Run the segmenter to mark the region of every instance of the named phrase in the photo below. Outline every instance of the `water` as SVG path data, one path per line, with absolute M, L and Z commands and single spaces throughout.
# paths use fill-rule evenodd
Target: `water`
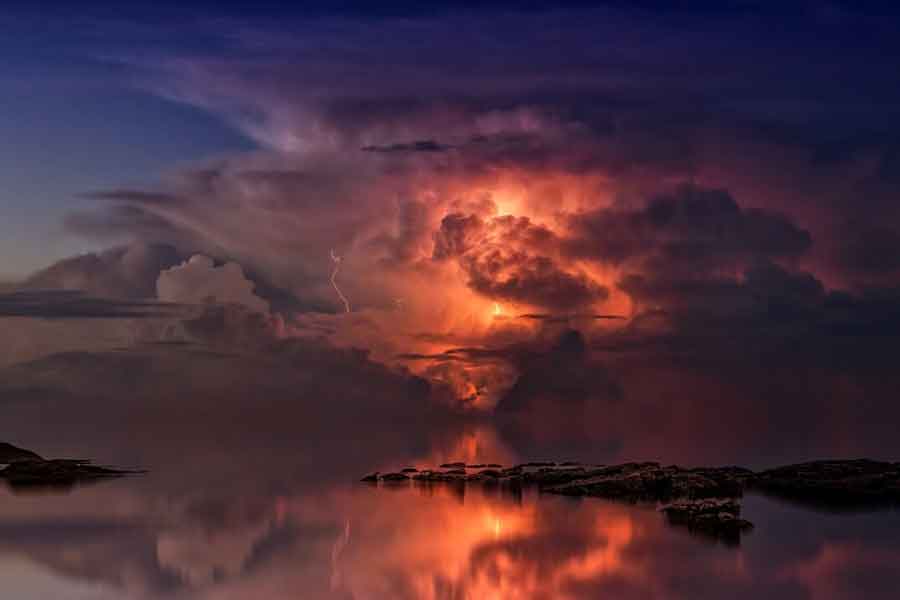
M 609 461 L 631 459 L 715 465 L 733 461 L 711 448 L 709 435 L 694 443 L 690 437 L 655 434 L 666 454 L 645 452 L 603 438 L 592 424 L 573 446 L 569 422 L 554 422 L 547 440 L 510 431 L 498 419 L 458 417 L 411 402 L 406 382 L 350 356 L 313 369 L 305 355 L 290 363 L 195 353 L 187 360 L 169 351 L 151 361 L 132 354 L 66 355 L 9 372 L 0 384 L 0 439 L 51 457 L 85 457 L 116 466 L 147 468 L 149 474 L 65 490 L 15 492 L 0 484 L 0 598 L 15 600 L 246 599 L 471 600 L 516 599 L 791 599 L 896 598 L 900 583 L 900 516 L 899 512 L 827 513 L 756 496 L 745 498 L 743 515 L 757 526 L 736 548 L 669 527 L 655 507 L 478 488 L 373 486 L 357 482 L 366 472 L 455 461 L 513 463 L 537 459 Z M 760 443 L 743 447 L 771 454 L 779 448 Z M 808 458 L 785 454 L 779 462 Z
M 743 515 L 757 526 L 736 548 L 669 527 L 653 506 L 551 496 L 527 489 L 519 495 L 500 488 L 362 484 L 355 481 L 370 465 L 349 472 L 345 461 L 298 439 L 294 449 L 240 446 L 234 439 L 194 438 L 190 444 L 160 435 L 156 444 L 144 449 L 153 470 L 148 475 L 64 490 L 29 492 L 0 491 L 0 573 L 5 597 L 20 599 L 202 598 L 514 599 L 549 598 L 895 598 L 900 579 L 900 513 L 890 511 L 848 514 L 819 512 L 758 496 L 745 498 Z M 483 451 L 491 436 L 481 429 L 463 433 L 454 452 Z M 440 458 L 441 451 L 431 456 L 411 455 L 395 464 L 422 464 L 423 459 Z

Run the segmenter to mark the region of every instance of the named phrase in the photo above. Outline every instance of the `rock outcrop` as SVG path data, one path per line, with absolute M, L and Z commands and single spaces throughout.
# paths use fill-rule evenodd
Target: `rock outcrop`
M 784 466 L 757 473 L 750 482 L 752 488 L 765 493 L 804 503 L 827 507 L 842 508 L 864 507 L 871 505 L 900 504 L 900 463 L 883 462 L 864 459 L 850 460 L 822 460 Z
M 707 498 L 706 499 L 682 500 L 665 506 L 660 509 L 665 515 L 669 523 L 674 526 L 685 527 L 691 532 L 704 536 L 722 540 L 728 543 L 738 543 L 741 534 L 753 528 L 750 522 L 740 518 L 741 505 L 735 499 Z
M 4 469 L 0 471 L 0 479 L 4 479 L 11 487 L 23 487 L 44 486 L 67 487 L 80 483 L 124 476 L 133 472 L 92 465 L 88 460 L 57 459 L 49 460 L 38 460 L 21 460 L 10 464 Z
M 42 460 L 42 457 L 32 451 L 17 447 L 11 444 L 0 442 L 0 464 L 6 464 L 24 460 Z
M 442 464 L 439 469 L 425 469 L 411 474 L 412 480 L 423 482 L 485 482 L 535 486 L 548 493 L 579 496 L 596 496 L 633 501 L 666 501 L 679 498 L 738 497 L 743 491 L 746 480 L 754 475 L 749 470 L 733 467 L 687 469 L 675 466 L 663 466 L 655 462 L 632 463 L 610 466 L 587 466 L 576 463 L 529 462 L 505 468 L 495 463 L 468 466 L 458 462 Z M 403 480 L 398 474 L 375 474 L 365 477 L 364 481 Z
M 118 477 L 141 472 L 116 469 L 94 465 L 89 460 L 71 459 L 45 459 L 33 452 L 0 442 L 0 462 L 7 465 L 0 470 L 0 480 L 5 480 L 8 485 L 14 488 L 41 487 L 71 487 L 77 484 Z
M 664 501 L 680 498 L 738 497 L 742 495 L 745 483 L 753 475 L 751 471 L 734 467 L 687 469 L 675 466 L 662 466 L 654 462 L 628 463 L 583 472 L 583 476 L 573 477 L 567 482 L 543 488 L 546 492 L 566 495 L 595 496 L 634 501 Z

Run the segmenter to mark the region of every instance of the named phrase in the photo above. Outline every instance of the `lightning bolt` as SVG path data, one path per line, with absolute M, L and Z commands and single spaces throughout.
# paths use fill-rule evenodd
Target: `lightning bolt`
M 336 264 L 330 278 L 331 284 L 345 306 L 345 311 L 348 313 L 352 312 L 349 300 L 344 295 L 336 283 L 336 277 L 339 271 L 342 260 L 341 256 L 335 254 L 335 250 L 331 249 L 330 254 L 332 261 Z

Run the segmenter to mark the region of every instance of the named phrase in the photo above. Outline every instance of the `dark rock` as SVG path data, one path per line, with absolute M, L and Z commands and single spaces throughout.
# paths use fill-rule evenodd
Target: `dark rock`
M 675 466 L 662 467 L 657 462 L 629 463 L 604 467 L 585 467 L 580 465 L 546 466 L 554 463 L 540 463 L 532 462 L 505 469 L 487 469 L 468 475 L 467 479 L 471 481 L 501 480 L 507 483 L 533 485 L 551 493 L 581 496 L 601 496 L 632 501 L 642 500 L 665 501 L 678 498 L 734 497 L 742 495 L 745 481 L 752 476 L 752 472 L 735 467 L 687 469 Z M 444 463 L 444 471 L 425 470 L 412 476 L 418 481 L 449 481 L 467 477 L 467 470 L 461 467 L 449 468 L 445 465 L 463 463 Z M 404 474 L 416 471 L 404 470 Z M 380 476 L 383 481 L 388 476 Z
M 503 468 L 502 465 L 495 463 L 489 463 L 485 466 L 488 468 L 495 469 L 499 469 Z
M 726 466 L 722 467 L 702 467 L 689 469 L 689 471 L 710 476 L 714 478 L 730 478 L 741 481 L 744 481 L 755 476 L 755 473 L 751 470 L 743 467 L 733 466 Z
M 466 468 L 473 469 L 482 469 L 487 467 L 487 465 L 485 464 L 469 464 L 471 465 L 466 465 Z
M 425 470 L 427 471 L 422 471 L 412 476 L 413 480 L 421 482 L 464 482 L 466 478 L 464 470 L 442 471 L 435 471 Z
M 483 475 L 479 473 L 471 473 L 473 474 L 468 474 L 465 478 L 466 483 L 467 482 L 496 483 L 499 481 L 498 479 Z
M 0 442 L 0 464 L 11 463 L 24 460 L 43 460 L 42 457 L 32 451 L 17 447 L 11 444 Z
M 741 507 L 737 501 L 729 499 L 713 498 L 696 500 L 680 501 L 660 508 L 671 525 L 686 527 L 693 532 L 725 541 L 729 543 L 738 543 L 741 534 L 753 528 L 752 523 L 740 518 Z
M 67 486 L 86 481 L 120 477 L 137 472 L 120 470 L 97 466 L 85 460 L 60 459 L 50 460 L 36 459 L 38 460 L 21 460 L 10 464 L 4 469 L 0 471 L 0 478 L 5 479 L 10 486 Z
M 568 466 L 567 468 L 542 468 L 535 472 L 523 472 L 520 477 L 524 483 L 535 484 L 542 488 L 559 485 L 586 478 L 596 474 L 599 470 L 587 471 L 580 467 L 573 468 Z
M 493 469 L 486 469 L 479 472 L 478 475 L 486 477 L 494 478 L 498 478 L 502 477 L 502 473 L 500 471 Z
M 412 467 L 408 467 L 401 470 L 402 473 L 414 473 L 418 472 L 418 469 Z
M 704 498 L 709 497 L 742 497 L 747 479 L 752 476 L 752 472 L 746 469 L 737 470 L 733 467 L 715 468 L 704 468 L 684 470 L 677 467 L 668 467 L 672 474 L 672 497 Z
M 628 463 L 585 471 L 581 476 L 568 478 L 568 482 L 546 487 L 544 491 L 563 495 L 586 496 L 597 496 L 634 501 L 665 501 L 676 498 L 734 497 L 742 495 L 744 485 L 743 470 L 739 476 L 729 468 L 723 469 L 685 469 L 675 466 L 662 467 L 656 462 Z M 552 474 L 548 476 L 565 478 L 568 476 Z
M 766 493 L 825 508 L 849 508 L 900 503 L 900 463 L 883 462 L 864 459 L 850 460 L 823 460 L 784 466 L 760 472 L 749 481 L 752 487 Z
M 525 468 L 530 467 L 552 467 L 556 466 L 556 462 L 533 461 L 535 462 L 531 462 L 523 463 L 516 466 Z
M 445 463 L 440 465 L 440 468 L 447 469 L 464 469 L 467 465 L 463 462 L 455 462 L 451 463 Z
M 404 473 L 396 472 L 388 473 L 380 476 L 380 480 L 387 482 L 394 482 L 405 481 L 409 480 L 409 476 Z
M 499 483 L 502 476 L 499 470 L 486 469 L 477 473 L 469 474 L 465 480 L 474 482 L 479 481 L 485 483 Z
M 375 472 L 368 475 L 367 475 L 360 480 L 362 482 L 377 482 L 378 480 L 379 472 Z

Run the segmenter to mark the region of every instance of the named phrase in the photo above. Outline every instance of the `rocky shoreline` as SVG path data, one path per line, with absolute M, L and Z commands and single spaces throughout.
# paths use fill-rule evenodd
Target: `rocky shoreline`
M 699 534 L 736 544 L 742 534 L 753 528 L 752 524 L 740 517 L 741 497 L 749 490 L 806 504 L 822 506 L 838 504 L 843 507 L 863 509 L 874 506 L 900 505 L 900 463 L 857 459 L 852 460 L 822 460 L 783 466 L 757 472 L 738 466 L 687 468 L 674 465 L 664 466 L 657 462 L 634 462 L 615 465 L 591 465 L 572 462 L 559 463 L 547 461 L 524 463 L 509 467 L 493 464 L 445 463 L 434 469 L 405 468 L 400 471 L 366 475 L 361 481 L 375 484 L 434 483 L 457 485 L 474 484 L 537 488 L 542 493 L 579 497 L 590 496 L 630 502 L 656 503 L 669 522 Z
M 0 443 L 0 479 L 13 489 L 42 488 L 68 488 L 81 484 L 141 473 L 141 471 L 124 470 L 95 465 L 88 459 L 45 459 L 36 453 L 7 443 Z

